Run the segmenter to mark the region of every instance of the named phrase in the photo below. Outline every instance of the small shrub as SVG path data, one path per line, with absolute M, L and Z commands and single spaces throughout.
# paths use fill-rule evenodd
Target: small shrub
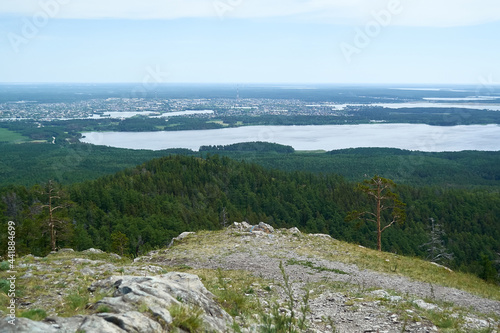
M 182 265 L 175 266 L 176 270 L 181 271 L 191 270 L 194 269 L 190 266 L 185 264 L 180 264 Z
M 451 329 L 453 328 L 458 329 L 460 325 L 459 324 L 460 319 L 451 317 L 448 313 L 443 312 L 439 311 L 432 311 L 432 310 L 428 312 L 428 316 L 432 323 L 438 327 L 438 328 L 445 329 Z
M 282 311 L 279 305 L 276 303 L 272 305 L 271 314 L 263 313 L 261 317 L 262 317 L 262 324 L 260 327 L 260 333 L 297 333 L 301 332 L 294 327 L 294 321 L 292 317 L 287 313 Z
M 244 294 L 254 294 L 255 292 L 253 288 L 252 287 L 248 287 L 244 292 L 246 293 Z
M 21 317 L 30 319 L 36 321 L 40 321 L 46 318 L 47 316 L 47 314 L 44 310 L 40 309 L 31 309 L 22 313 L 21 312 Z
M 138 310 L 139 312 L 144 313 L 149 311 L 150 310 L 148 305 L 146 303 L 142 302 L 139 305 Z
M 67 296 L 67 301 L 69 302 L 71 309 L 76 310 L 80 309 L 85 308 L 85 307 L 87 303 L 87 298 L 76 294 L 72 294 Z
M 9 262 L 5 261 L 2 261 L 0 264 L 0 271 L 6 271 L 10 269 L 10 265 Z
M 85 310 L 87 305 L 89 301 L 89 295 L 84 291 L 79 293 L 75 292 L 70 294 L 65 297 L 66 308 L 63 312 L 65 316 L 71 316 L 80 313 L 84 310 Z
M 216 292 L 216 296 L 217 296 L 222 307 L 232 316 L 238 316 L 242 314 L 247 308 L 247 297 L 245 297 L 244 292 L 235 289 L 229 286 L 225 278 L 221 269 L 217 270 L 218 289 Z
M 1 291 L 6 294 L 8 294 L 10 287 L 10 282 L 8 280 L 4 279 L 0 279 L 0 291 Z
M 288 312 L 283 310 L 276 301 L 271 307 L 271 314 L 265 313 L 261 313 L 262 324 L 260 328 L 261 333 L 294 333 L 305 332 L 307 329 L 307 324 L 306 315 L 310 312 L 309 301 L 310 294 L 308 290 L 304 296 L 300 308 L 301 317 L 297 318 L 295 316 L 294 307 L 297 302 L 294 298 L 292 286 L 281 261 L 279 266 L 284 282 L 285 283 L 281 285 L 287 297 L 286 304 Z
M 104 305 L 100 305 L 96 311 L 99 313 L 106 313 L 111 312 L 111 310 L 108 306 Z
M 203 318 L 202 320 L 203 311 L 199 308 L 190 307 L 179 305 L 175 305 L 169 309 L 171 315 L 173 319 L 172 326 L 186 331 L 192 333 L 198 333 L 203 331 Z

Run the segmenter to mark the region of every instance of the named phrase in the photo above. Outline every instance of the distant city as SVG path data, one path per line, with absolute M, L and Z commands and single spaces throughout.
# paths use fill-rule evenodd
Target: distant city
M 72 102 L 48 103 L 40 103 L 33 101 L 20 101 L 0 104 L 0 119 L 7 120 L 15 120 L 32 119 L 45 121 L 50 120 L 101 118 L 128 118 L 132 116 L 163 117 L 182 115 L 195 117 L 201 115 L 242 115 L 260 115 L 264 114 L 273 115 L 285 115 L 289 113 L 296 115 L 343 115 L 344 106 L 330 103 L 313 104 L 293 99 L 171 99 L 167 100 L 161 99 L 126 98 L 107 98 Z
M 333 116 L 346 117 L 356 111 L 377 108 L 399 109 L 404 108 L 459 108 L 500 111 L 500 94 L 482 91 L 476 87 L 402 88 L 347 86 L 314 86 L 310 87 L 276 86 L 252 86 L 241 88 L 230 86 L 161 86 L 157 92 L 147 91 L 143 95 L 130 93 L 134 86 L 120 85 L 83 85 L 79 86 L 65 85 L 3 85 L 0 101 L 0 120 L 37 120 L 42 121 L 80 119 L 122 119 L 138 116 L 153 118 L 165 118 L 175 116 L 214 118 L 222 116 L 260 116 L 264 115 L 321 116 Z

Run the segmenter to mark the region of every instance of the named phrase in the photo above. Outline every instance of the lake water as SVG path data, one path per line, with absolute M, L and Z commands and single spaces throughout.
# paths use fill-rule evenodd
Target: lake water
M 461 108 L 466 109 L 479 110 L 500 111 L 500 104 L 492 104 L 470 103 L 450 103 L 442 102 L 446 99 L 425 99 L 430 101 L 428 102 L 419 102 L 397 103 L 383 103 L 361 104 L 336 104 L 329 105 L 338 110 L 344 110 L 347 106 L 368 107 L 380 107 L 393 109 L 410 108 Z M 465 101 L 468 99 L 448 99 L 448 101 Z
M 289 145 L 298 150 L 331 150 L 362 147 L 387 147 L 431 152 L 473 150 L 500 151 L 500 125 L 479 125 L 444 127 L 419 124 L 364 124 L 359 125 L 263 126 L 249 126 L 234 128 L 207 130 L 156 132 L 94 132 L 82 133 L 85 137 L 80 141 L 88 143 L 123 148 L 157 150 L 172 148 L 185 148 L 196 150 L 203 145 L 225 145 L 243 142 L 263 141 Z
M 116 111 L 111 112 L 105 112 L 101 115 L 95 114 L 89 117 L 91 119 L 114 118 L 120 119 L 123 118 L 129 118 L 140 115 L 141 116 L 149 116 L 153 114 L 157 114 L 159 112 L 147 111 L 138 111 L 128 112 L 126 111 L 122 112 Z M 178 116 L 193 115 L 208 114 L 212 114 L 215 112 L 212 110 L 188 110 L 184 111 L 167 112 L 157 116 L 151 116 L 151 118 L 164 118 Z

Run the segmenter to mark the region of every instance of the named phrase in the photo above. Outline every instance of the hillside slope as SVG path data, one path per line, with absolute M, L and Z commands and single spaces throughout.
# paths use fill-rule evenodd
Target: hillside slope
M 57 219 L 69 222 L 57 225 L 57 247 L 71 247 L 79 251 L 92 247 L 108 251 L 117 251 L 136 256 L 167 245 L 172 238 L 185 231 L 218 230 L 227 221 L 265 222 L 280 228 L 297 227 L 306 232 L 328 234 L 335 238 L 373 248 L 377 243 L 375 223 L 359 223 L 345 221 L 350 210 L 367 211 L 374 209 L 374 203 L 351 183 L 336 175 L 317 175 L 305 172 L 288 172 L 266 169 L 257 165 L 235 161 L 225 157 L 213 156 L 205 158 L 171 156 L 149 161 L 142 165 L 91 181 L 55 188 L 62 198 L 56 202 L 67 208 L 56 211 Z M 435 188 L 417 188 L 398 186 L 396 191 L 407 206 L 407 219 L 403 225 L 394 225 L 383 233 L 382 247 L 384 251 L 407 255 L 424 257 L 428 255 L 427 247 L 421 245 L 429 242 L 432 218 L 442 227 L 447 236 L 440 238 L 447 250 L 453 254 L 452 268 L 476 273 L 493 281 L 498 278 L 494 265 L 500 247 L 500 198 L 497 193 L 486 191 L 469 191 Z M 35 186 L 29 189 L 13 187 L 0 191 L 0 222 L 16 221 L 17 249 L 19 255 L 31 253 L 40 256 L 47 255 L 51 247 L 47 229 L 48 209 L 42 210 L 39 203 L 48 204 L 48 189 Z M 0 251 L 6 248 L 6 234 L 0 234 Z
M 235 321 L 226 327 L 226 332 L 269 332 L 267 324 L 278 325 L 274 318 L 291 318 L 290 300 L 292 296 L 296 332 L 500 332 L 500 287 L 485 282 L 471 275 L 460 273 L 417 259 L 379 252 L 336 240 L 324 234 L 303 234 L 297 228 L 276 230 L 265 224 L 251 226 L 241 222 L 221 231 L 202 231 L 195 233 L 184 233 L 167 248 L 154 251 L 133 261 L 95 251 L 78 252 L 62 251 L 44 258 L 24 257 L 19 268 L 24 294 L 20 299 L 23 305 L 18 315 L 36 309 L 44 309 L 49 316 L 59 315 L 68 316 L 80 314 L 104 317 L 124 317 L 120 314 L 106 315 L 109 310 L 99 306 L 108 304 L 87 290 L 91 285 L 107 285 L 123 276 L 123 281 L 131 281 L 130 275 L 161 278 L 171 276 L 168 272 L 179 271 L 198 275 L 207 289 L 214 294 L 215 300 Z M 46 289 L 41 290 L 36 282 L 46 280 Z M 142 312 L 148 314 L 147 306 L 142 306 Z M 300 327 L 303 313 L 305 320 Z

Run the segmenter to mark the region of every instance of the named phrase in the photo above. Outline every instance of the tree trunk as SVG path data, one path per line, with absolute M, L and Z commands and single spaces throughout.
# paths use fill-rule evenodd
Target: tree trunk
M 54 224 L 52 206 L 51 200 L 52 202 L 52 197 L 53 196 L 49 195 L 49 222 L 51 238 L 51 243 L 52 251 L 55 251 L 56 249 L 56 244 L 55 235 Z
M 377 247 L 378 251 L 381 251 L 381 204 L 381 188 L 379 183 L 378 185 L 378 187 L 377 192 L 378 190 L 377 197 L 377 213 L 376 211 L 377 219 Z

